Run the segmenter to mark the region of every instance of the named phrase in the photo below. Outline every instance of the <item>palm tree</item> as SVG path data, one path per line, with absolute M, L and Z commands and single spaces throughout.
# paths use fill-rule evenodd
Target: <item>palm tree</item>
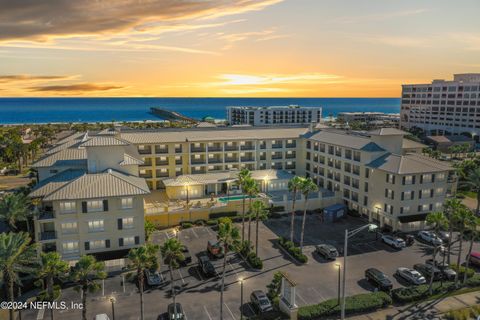
M 462 184 L 469 187 L 469 189 L 477 194 L 477 204 L 475 213 L 478 215 L 480 214 L 480 167 L 476 167 L 476 168 L 472 170 L 466 175 L 465 180 Z
M 29 198 L 25 195 L 21 193 L 12 193 L 4 196 L 0 201 L 0 219 L 6 221 L 12 231 L 17 231 L 17 222 L 21 221 L 25 221 L 27 224 L 27 230 L 30 230 L 28 221 L 30 213 L 30 202 Z
M 42 300 L 50 301 L 54 301 L 59 297 L 60 293 L 60 288 L 55 288 L 54 283 L 55 279 L 64 278 L 69 270 L 69 264 L 65 261 L 61 260 L 61 255 L 57 252 L 49 252 L 47 253 L 41 253 L 40 260 L 40 267 L 37 272 L 37 277 L 44 280 L 44 289 L 45 289 Z M 52 320 L 54 319 L 53 307 L 50 311 L 50 316 Z
M 251 173 L 248 169 L 244 168 L 245 169 L 241 169 L 237 175 L 237 183 L 240 188 L 241 188 L 243 194 L 244 192 L 245 194 L 245 181 L 250 178 L 251 178 Z M 245 211 L 246 199 L 247 198 L 243 197 L 242 202 L 242 242 L 244 241 L 245 229 Z
M 295 205 L 297 193 L 301 188 L 303 181 L 304 178 L 296 176 L 295 175 L 288 183 L 288 188 L 289 190 L 292 194 L 293 199 L 292 200 L 292 212 L 291 216 L 290 237 L 290 241 L 292 241 L 293 243 L 294 237 L 294 230 L 295 210 Z
M 133 266 L 136 270 L 137 279 L 138 283 L 140 298 L 141 316 L 141 320 L 145 319 L 144 318 L 144 303 L 143 299 L 144 283 L 144 274 L 145 270 L 150 270 L 158 268 L 158 254 L 159 246 L 151 243 L 147 243 L 142 246 L 137 248 L 132 248 L 128 254 L 128 258 Z
M 238 229 L 233 225 L 231 221 L 227 220 L 227 221 L 220 223 L 217 237 L 220 244 L 223 245 L 224 252 L 223 263 L 222 277 L 221 284 L 220 307 L 220 320 L 223 320 L 223 298 L 225 277 L 226 265 L 227 261 L 226 260 L 227 254 L 229 250 L 235 250 L 239 247 L 240 241 L 240 233 Z
M 307 179 L 303 179 L 300 189 L 302 193 L 304 196 L 304 210 L 302 224 L 301 232 L 300 249 L 303 250 L 304 234 L 307 209 L 308 199 L 308 195 L 313 192 L 318 192 L 318 187 L 313 181 L 311 178 L 305 178 Z
M 256 233 L 255 252 L 258 257 L 258 252 L 259 232 L 259 220 L 263 217 L 267 215 L 267 208 L 264 202 L 260 200 L 257 200 L 253 202 L 253 211 L 255 212 L 256 220 Z
M 454 219 L 455 213 L 458 210 L 464 206 L 459 199 L 453 198 L 449 199 L 447 199 L 444 204 L 444 214 L 448 221 L 448 227 L 449 237 L 450 241 L 448 241 L 447 254 L 447 263 L 450 264 L 451 256 L 451 248 L 453 240 Z
M 479 240 L 480 238 L 480 234 L 477 230 L 477 228 L 480 224 L 480 218 L 473 216 L 471 217 L 466 222 L 466 226 L 469 231 L 470 231 L 468 238 L 469 238 L 469 246 L 468 253 L 466 259 L 466 270 L 468 270 L 469 266 L 471 253 L 473 249 L 473 246 L 474 242 Z M 463 283 L 465 283 L 467 279 L 467 272 L 465 272 L 464 275 Z
M 427 224 L 433 227 L 434 232 L 437 233 L 442 229 L 446 228 L 448 224 L 448 221 L 443 212 L 432 212 L 427 215 L 426 220 Z M 433 285 L 434 273 L 435 269 L 432 267 L 429 284 L 429 294 L 432 294 Z M 438 245 L 434 245 L 433 253 L 432 257 L 432 261 L 436 262 L 437 246 Z
M 20 283 L 19 273 L 31 273 L 35 271 L 36 253 L 35 246 L 31 244 L 31 239 L 27 233 L 22 232 L 18 233 L 0 233 L 0 281 L 4 283 L 7 297 L 9 301 L 13 302 L 15 298 L 14 291 L 14 283 Z M 14 310 L 9 308 L 9 319 L 14 320 Z
M 458 284 L 459 276 L 459 271 L 462 253 L 463 242 L 464 236 L 468 221 L 472 220 L 474 215 L 467 207 L 463 207 L 455 212 L 454 218 L 454 222 L 459 232 L 459 252 L 457 258 L 457 273 L 455 277 L 455 286 L 459 285 Z
M 83 255 L 75 265 L 72 271 L 71 275 L 72 281 L 78 284 L 75 288 L 76 291 L 81 291 L 83 308 L 82 309 L 82 320 L 87 320 L 86 314 L 87 312 L 87 292 L 92 293 L 100 289 L 99 279 L 105 279 L 107 275 L 104 270 L 105 266 L 103 262 L 97 261 L 95 257 L 90 255 Z
M 253 197 L 255 197 L 260 191 L 258 183 L 252 178 L 247 178 L 249 179 L 246 179 L 244 187 L 246 192 L 249 197 L 249 207 L 248 228 L 248 242 L 251 243 L 251 229 L 252 209 L 252 203 Z
M 179 263 L 185 259 L 182 249 L 183 249 L 183 246 L 179 240 L 175 238 L 170 238 L 172 239 L 168 239 L 160 249 L 165 264 L 169 265 L 169 270 L 171 281 L 171 289 L 173 300 L 174 309 L 176 306 L 176 296 L 175 287 L 174 283 L 173 270 L 179 267 Z M 176 315 L 176 309 L 175 312 Z

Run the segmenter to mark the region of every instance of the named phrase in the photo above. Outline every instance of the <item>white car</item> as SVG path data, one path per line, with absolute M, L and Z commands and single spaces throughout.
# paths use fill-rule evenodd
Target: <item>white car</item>
M 381 238 L 384 243 L 396 249 L 406 248 L 406 244 L 404 240 L 400 238 L 389 235 L 382 235 L 382 238 Z
M 403 267 L 401 267 L 397 269 L 396 274 L 404 279 L 410 283 L 416 285 L 425 284 L 426 280 L 424 276 L 423 276 L 417 271 L 416 270 Z
M 442 245 L 443 243 L 443 242 L 434 232 L 428 231 L 421 231 L 418 233 L 418 237 L 424 241 L 433 245 Z

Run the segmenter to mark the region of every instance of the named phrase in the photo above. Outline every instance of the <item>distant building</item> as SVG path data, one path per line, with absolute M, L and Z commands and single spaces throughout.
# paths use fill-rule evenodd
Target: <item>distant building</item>
M 383 125 L 387 124 L 398 125 L 400 121 L 400 114 L 391 114 L 380 112 L 340 112 L 337 116 L 337 121 L 344 122 L 353 122 L 358 121 L 367 124 L 372 124 L 374 125 L 379 124 Z
M 402 85 L 401 119 L 401 127 L 407 129 L 418 128 L 423 130 L 428 135 L 455 135 L 464 134 L 473 137 L 477 136 L 480 132 L 480 88 L 480 73 L 473 74 L 455 74 L 453 81 L 438 80 L 434 80 L 429 84 Z
M 427 136 L 426 141 L 434 146 L 436 150 L 446 153 L 450 152 L 449 148 L 453 146 L 458 146 L 468 144 L 470 149 L 469 150 L 473 150 L 475 143 L 474 139 L 461 135 L 455 136 Z
M 294 125 L 309 124 L 313 122 L 319 123 L 321 119 L 322 107 L 304 107 L 293 105 L 288 106 L 253 107 L 247 107 L 237 106 L 227 107 L 227 119 L 230 125 L 242 125 L 246 124 L 254 126 L 275 125 Z

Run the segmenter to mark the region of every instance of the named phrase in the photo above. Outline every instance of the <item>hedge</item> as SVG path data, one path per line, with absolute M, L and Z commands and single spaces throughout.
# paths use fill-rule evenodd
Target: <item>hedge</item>
M 256 252 L 250 252 L 247 257 L 247 260 L 250 265 L 255 269 L 263 269 L 263 263 L 261 259 L 254 253 Z
M 210 213 L 209 215 L 209 219 L 215 219 L 225 217 L 232 217 L 237 215 L 237 212 L 235 211 L 227 211 L 229 212 L 224 212 Z
M 279 245 L 283 248 L 296 260 L 301 263 L 305 263 L 308 261 L 308 257 L 302 253 L 300 248 L 295 246 L 294 242 L 289 241 L 282 237 L 281 236 L 278 240 Z
M 189 221 L 183 221 L 185 222 L 181 222 L 180 225 L 183 229 L 187 229 L 193 227 L 193 223 Z
M 457 264 L 452 264 L 449 266 L 459 274 L 459 279 L 463 279 L 465 272 L 467 272 L 467 278 L 468 278 L 472 277 L 475 273 L 475 270 L 471 268 L 468 268 L 468 271 L 467 268 L 464 266 L 460 266 L 460 268 L 458 268 Z
M 350 296 L 346 298 L 345 310 L 346 314 L 358 313 L 375 311 L 375 310 L 386 307 L 392 303 L 392 299 L 387 293 L 379 291 L 371 293 L 361 294 Z M 321 317 L 336 315 L 340 315 L 340 306 L 336 297 L 334 298 L 315 305 L 305 306 L 299 308 L 298 313 L 298 318 L 301 320 L 308 320 L 317 319 Z

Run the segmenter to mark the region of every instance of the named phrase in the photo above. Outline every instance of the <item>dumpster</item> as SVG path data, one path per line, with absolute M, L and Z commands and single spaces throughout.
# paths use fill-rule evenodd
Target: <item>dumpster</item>
M 346 216 L 348 208 L 343 204 L 335 204 L 330 206 L 323 209 L 323 213 L 324 221 L 327 222 L 334 222 Z

